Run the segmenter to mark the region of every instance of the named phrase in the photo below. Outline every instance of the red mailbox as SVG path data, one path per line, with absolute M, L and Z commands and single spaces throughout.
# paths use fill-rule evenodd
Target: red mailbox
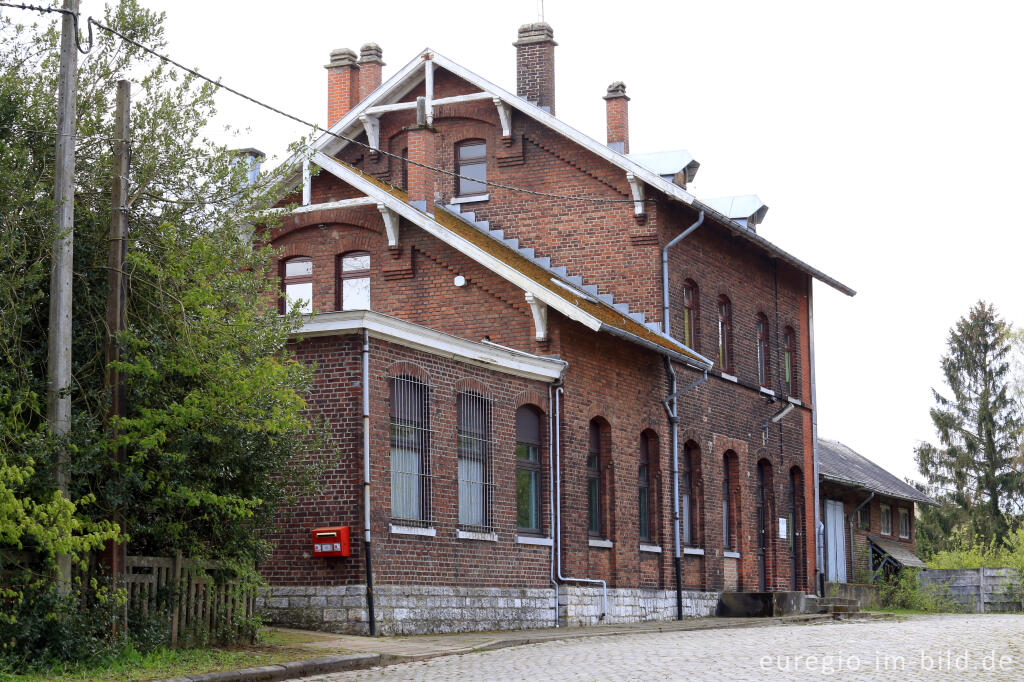
M 350 556 L 350 527 L 346 526 L 317 528 L 312 530 L 313 552 L 313 557 L 345 557 Z

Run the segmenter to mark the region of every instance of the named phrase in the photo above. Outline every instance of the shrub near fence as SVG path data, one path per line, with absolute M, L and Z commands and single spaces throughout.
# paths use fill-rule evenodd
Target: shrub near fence
M 1008 568 L 992 568 L 983 567 L 968 569 L 931 569 L 918 573 L 918 580 L 921 584 L 945 589 L 949 598 L 961 604 L 969 610 L 980 613 L 1024 612 L 1024 594 L 1020 575 L 1016 569 Z

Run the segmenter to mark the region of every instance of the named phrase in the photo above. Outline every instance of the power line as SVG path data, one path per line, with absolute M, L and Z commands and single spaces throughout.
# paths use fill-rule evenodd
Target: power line
M 63 8 L 41 6 L 18 3 L 0 2 L 0 6 L 5 7 L 35 11 L 43 13 L 53 13 L 66 14 L 72 17 L 74 25 L 74 35 L 77 49 L 83 54 L 87 54 L 91 51 L 93 44 L 92 21 L 90 16 L 88 28 L 89 33 L 88 38 L 88 48 L 84 50 L 78 34 L 79 24 L 79 13 Z

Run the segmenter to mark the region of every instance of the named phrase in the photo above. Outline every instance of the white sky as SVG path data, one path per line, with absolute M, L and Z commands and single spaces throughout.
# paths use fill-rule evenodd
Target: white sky
M 852 299 L 816 283 L 815 319 L 820 436 L 842 441 L 901 476 L 917 476 L 912 453 L 919 440 L 933 438 L 930 388 L 943 386 L 939 365 L 949 327 L 980 297 L 993 302 L 1007 320 L 1024 322 L 1024 301 L 1019 286 L 1024 239 L 1013 199 L 1024 185 L 1021 80 L 1024 46 L 1019 34 L 1024 6 L 1009 2 L 785 2 L 620 2 L 547 0 L 545 17 L 555 32 L 558 117 L 598 140 L 604 141 L 604 93 L 609 82 L 623 80 L 630 96 L 632 152 L 686 148 L 702 163 L 693 190 L 699 198 L 756 192 L 771 208 L 759 233 L 860 292 Z M 176 58 L 247 93 L 323 124 L 326 107 L 326 64 L 330 50 L 376 42 L 383 48 L 386 78 L 428 46 L 514 92 L 514 43 L 518 26 L 538 19 L 538 0 L 496 2 L 387 0 L 378 2 L 141 0 L 144 5 L 167 12 L 168 51 Z M 288 143 L 307 131 L 225 93 L 218 100 L 223 123 L 251 128 L 235 145 L 254 146 L 280 158 Z M 82 13 L 101 15 L 100 0 L 82 0 Z

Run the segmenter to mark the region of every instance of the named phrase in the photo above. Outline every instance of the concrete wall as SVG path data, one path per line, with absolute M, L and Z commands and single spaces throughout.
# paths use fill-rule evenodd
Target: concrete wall
M 949 598 L 963 605 L 970 611 L 983 613 L 1024 611 L 1024 598 L 1021 581 L 1016 570 L 1007 568 L 982 568 L 978 569 L 940 569 L 923 571 L 918 574 L 919 584 L 932 586 L 945 592 Z

